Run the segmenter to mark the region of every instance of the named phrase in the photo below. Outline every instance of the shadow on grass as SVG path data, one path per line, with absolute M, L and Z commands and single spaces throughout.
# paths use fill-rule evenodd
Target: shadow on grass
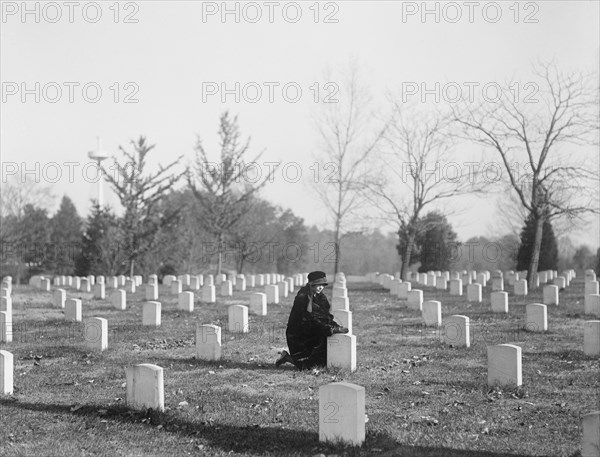
M 194 422 L 177 417 L 176 413 L 168 411 L 163 413 L 151 410 L 142 411 L 129 409 L 125 406 L 86 405 L 74 410 L 68 405 L 27 403 L 10 399 L 0 399 L 0 408 L 4 410 L 5 417 L 11 415 L 9 411 L 17 409 L 43 413 L 90 417 L 127 423 L 139 424 L 139 426 L 152 428 L 160 426 L 165 433 L 178 435 L 182 438 L 202 438 L 207 441 L 211 447 L 217 447 L 226 452 L 249 453 L 269 453 L 273 455 L 315 455 L 315 453 L 337 453 L 341 451 L 348 456 L 366 456 L 375 455 L 383 457 L 399 456 L 414 457 L 418 456 L 435 457 L 527 457 L 527 454 L 512 454 L 481 451 L 460 450 L 406 445 L 398 442 L 385 433 L 367 433 L 365 442 L 361 448 L 319 442 L 317 433 L 308 431 L 271 426 L 252 425 L 240 426 L 203 421 Z

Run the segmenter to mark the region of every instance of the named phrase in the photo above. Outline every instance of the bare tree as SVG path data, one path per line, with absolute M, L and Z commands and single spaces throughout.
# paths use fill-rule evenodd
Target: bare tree
M 382 211 L 388 220 L 396 220 L 399 228 L 399 238 L 402 258 L 401 273 L 402 279 L 407 279 L 408 270 L 415 247 L 415 240 L 418 233 L 431 229 L 422 219 L 424 210 L 443 200 L 481 190 L 476 178 L 477 166 L 471 165 L 471 169 L 465 174 L 462 168 L 456 169 L 450 159 L 450 152 L 453 146 L 452 137 L 447 133 L 448 118 L 437 112 L 425 113 L 418 111 L 414 106 L 403 103 L 392 97 L 391 102 L 393 110 L 389 129 L 385 136 L 385 142 L 388 147 L 380 156 L 388 175 L 381 174 L 367 186 L 367 190 L 374 204 Z M 453 169 L 451 176 L 447 176 L 445 163 L 452 163 Z M 444 214 L 448 215 L 448 210 L 444 209 Z
M 250 172 L 246 168 L 244 156 L 249 151 L 250 139 L 241 144 L 237 116 L 231 120 L 227 111 L 221 115 L 219 132 L 220 144 L 220 162 L 210 162 L 207 152 L 199 137 L 195 146 L 196 156 L 195 168 L 187 173 L 188 185 L 204 210 L 204 216 L 201 221 L 204 227 L 216 240 L 218 257 L 217 274 L 221 273 L 226 238 L 239 220 L 251 207 L 251 197 L 270 180 L 277 167 L 272 167 L 264 177 L 260 176 L 255 182 L 251 183 L 247 176 Z M 251 162 L 256 163 L 262 152 Z
M 598 213 L 598 150 L 591 145 L 598 145 L 598 90 L 592 77 L 577 73 L 564 74 L 553 64 L 539 64 L 534 70 L 537 81 L 528 83 L 528 91 L 522 98 L 515 93 L 514 84 L 506 84 L 499 100 L 493 103 L 480 101 L 474 105 L 463 103 L 453 107 L 453 118 L 463 129 L 464 137 L 496 151 L 507 174 L 510 187 L 518 198 L 520 206 L 535 218 L 536 225 L 535 242 L 529 263 L 527 276 L 529 285 L 533 285 L 534 275 L 537 271 L 544 221 L 556 218 L 565 218 L 574 223 L 580 223 L 586 213 Z M 581 159 L 575 158 L 578 146 L 587 146 L 589 150 Z M 595 166 L 590 166 L 591 161 L 595 162 Z
M 156 146 L 147 144 L 145 136 L 141 136 L 137 142 L 131 141 L 134 151 L 129 152 L 120 146 L 119 148 L 125 158 L 125 162 L 119 163 L 114 156 L 113 159 L 117 165 L 117 173 L 112 173 L 102 167 L 103 174 L 113 189 L 125 211 L 120 222 L 124 239 L 124 246 L 129 263 L 130 275 L 134 276 L 134 267 L 137 260 L 152 247 L 156 236 L 162 228 L 174 222 L 181 209 L 176 207 L 162 208 L 160 202 L 166 192 L 172 189 L 181 178 L 185 172 L 173 173 L 172 169 L 179 163 L 181 156 L 165 167 L 160 166 L 158 171 L 154 173 L 146 173 L 147 155 Z
M 383 123 L 377 121 L 370 109 L 371 99 L 366 89 L 360 82 L 357 64 L 350 64 L 349 72 L 342 86 L 342 92 L 339 96 L 340 100 L 335 99 L 323 104 L 323 109 L 316 114 L 315 123 L 321 142 L 316 159 L 326 173 L 315 175 L 314 189 L 333 220 L 335 256 L 334 263 L 334 274 L 339 271 L 340 242 L 344 234 L 356 220 L 357 213 L 364 208 L 365 201 L 362 191 L 373 172 L 368 160 L 374 153 L 383 137 L 386 127 Z

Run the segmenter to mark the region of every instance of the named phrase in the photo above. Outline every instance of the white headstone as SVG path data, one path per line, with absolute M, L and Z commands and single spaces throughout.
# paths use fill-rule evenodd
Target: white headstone
M 12 329 L 12 316 L 5 311 L 1 311 L 0 314 L 0 343 L 11 343 L 13 334 Z
M 242 276 L 237 278 L 236 286 L 236 290 L 239 291 L 246 291 L 246 281 L 245 277 Z
M 248 280 L 247 287 L 252 288 L 254 288 L 256 285 L 256 276 L 254 275 L 249 275 Z
M 41 280 L 40 287 L 42 291 L 50 291 L 51 289 L 51 281 L 47 278 L 45 278 Z
M 470 322 L 468 317 L 463 315 L 453 315 L 444 319 L 444 322 L 442 332 L 442 336 L 444 343 L 459 347 L 470 347 Z
M 522 383 L 521 347 L 509 344 L 501 344 L 487 347 L 488 371 L 488 386 L 493 386 L 497 385 L 504 386 L 520 386 Z
M 232 281 L 228 280 L 223 280 L 221 283 L 220 291 L 220 295 L 224 297 L 229 297 L 233 295 L 233 286 Z
M 81 278 L 80 281 L 80 285 L 78 290 L 80 290 L 84 292 L 91 292 L 91 285 L 88 278 Z
M 256 277 L 256 285 L 259 287 L 261 287 L 265 285 L 265 276 L 262 274 L 258 274 Z
M 447 290 L 448 284 L 448 279 L 443 275 L 436 279 L 436 289 L 441 290 Z
M 154 301 L 148 301 L 143 304 L 142 311 L 142 325 L 147 326 L 152 326 L 157 327 L 161 325 L 161 303 Z
M 334 297 L 332 298 L 331 309 L 334 310 L 342 310 L 349 311 L 349 298 L 347 297 Z
M 4 311 L 8 313 L 8 315 L 12 317 L 12 297 L 8 296 L 9 297 L 4 297 L 0 298 L 0 311 Z
M 265 293 L 267 297 L 267 304 L 278 304 L 279 302 L 279 288 L 275 285 L 265 285 Z
M 590 281 L 586 280 L 584 288 L 584 295 L 595 294 L 599 294 L 599 282 L 594 280 L 593 281 L 589 280 Z
M 422 316 L 425 326 L 439 326 L 442 324 L 442 320 L 441 301 L 428 300 L 430 301 L 425 301 L 422 305 Z
M 279 290 L 279 297 L 282 298 L 287 298 L 288 294 L 288 283 L 284 281 L 281 281 L 277 283 L 277 286 Z
M 171 289 L 171 293 L 177 295 L 181 293 L 183 289 L 181 280 L 176 279 L 174 280 L 172 280 L 170 284 Z
M 491 292 L 491 304 L 492 312 L 508 313 L 508 293 L 501 291 Z
M 547 305 L 559 305 L 559 287 L 555 285 L 545 285 L 543 288 L 543 303 Z
M 593 321 L 586 321 L 584 324 L 584 348 L 583 350 L 585 355 L 592 356 L 600 356 L 600 320 L 595 320 Z
M 567 284 L 566 282 L 566 278 L 563 276 L 558 276 L 553 280 L 554 285 L 558 286 L 561 290 L 566 288 Z
M 450 295 L 457 296 L 462 296 L 463 292 L 462 280 L 460 279 L 454 279 L 450 280 Z
M 482 302 L 482 285 L 479 283 L 473 283 L 475 284 L 471 284 L 467 285 L 467 301 L 470 302 L 478 302 L 478 303 Z
M 126 294 L 125 290 L 121 289 L 117 289 L 111 292 L 111 303 L 114 308 L 118 310 L 125 310 L 126 308 Z
M 80 322 L 82 321 L 82 304 L 81 299 L 67 299 L 65 302 L 65 318 L 67 321 Z
M 84 326 L 84 339 L 87 347 L 93 350 L 103 351 L 108 349 L 108 322 L 106 318 L 86 318 Z
M 503 291 L 504 289 L 504 281 L 502 276 L 498 277 L 493 277 L 492 280 L 492 291 Z
M 352 372 L 356 370 L 356 336 L 348 334 L 335 334 L 327 338 L 327 367 L 333 367 L 346 369 Z
M 548 327 L 547 322 L 547 306 L 543 304 L 528 304 L 526 307 L 526 320 L 525 329 L 529 331 L 536 332 L 543 332 L 547 331 Z
M 119 285 L 118 277 L 114 276 L 110 278 L 109 277 L 108 284 L 109 287 L 114 289 L 118 287 Z
M 201 283 L 200 285 L 200 280 L 199 276 L 195 275 L 194 275 L 190 277 L 190 284 L 189 286 L 192 291 L 196 291 L 200 289 Z
M 486 287 L 487 283 L 487 274 L 482 272 L 482 273 L 477 274 L 477 276 L 475 282 L 483 287 Z
M 205 284 L 202 289 L 202 302 L 209 303 L 215 303 L 216 301 L 216 286 L 208 284 Z
M 181 292 L 178 296 L 178 309 L 180 309 L 189 312 L 193 312 L 194 308 L 194 293 L 189 291 Z
M 199 359 L 211 361 L 218 360 L 221 358 L 221 327 L 214 325 L 198 325 L 196 329 L 196 355 Z
M 13 354 L 5 350 L 0 350 L 0 395 L 9 395 L 13 393 L 14 361 Z
M 405 300 L 409 299 L 408 298 L 408 293 L 412 290 L 412 286 L 410 282 L 403 282 L 402 284 L 398 285 L 398 298 Z
M 253 314 L 264 316 L 267 314 L 267 297 L 265 293 L 261 293 L 257 292 L 250 295 L 250 300 L 249 311 Z
M 423 290 L 415 289 L 408 292 L 407 304 L 409 308 L 421 311 L 423 302 Z
M 145 287 L 145 299 L 149 301 L 154 301 L 158 300 L 158 285 L 157 283 L 153 283 L 151 284 L 147 284 Z
M 177 279 L 174 275 L 164 275 L 162 283 L 169 288 L 172 282 L 173 281 Z
M 337 309 L 332 311 L 333 317 L 334 315 L 334 320 L 344 327 L 348 328 L 349 332 L 347 333 L 352 334 L 352 312 L 347 310 L 341 309 Z
M 242 333 L 248 333 L 248 307 L 241 305 L 231 305 L 228 309 L 228 328 L 229 332 Z
M 55 289 L 53 292 L 53 306 L 57 308 L 61 308 L 61 309 L 65 307 L 66 293 L 65 289 Z
M 586 314 L 595 315 L 600 317 L 600 295 L 596 294 L 585 295 L 584 304 L 584 313 Z
M 103 284 L 95 284 L 94 287 L 94 296 L 93 294 L 94 299 L 99 299 L 104 300 L 106 296 L 105 293 L 105 284 L 101 283 Z
M 365 440 L 365 387 L 343 382 L 319 386 L 319 441 L 347 444 L 354 446 L 361 446 Z
M 586 414 L 582 418 L 583 437 L 581 453 L 582 457 L 600 457 L 600 410 Z
M 333 288 L 332 297 L 348 297 L 347 289 L 346 287 L 338 286 L 334 286 Z M 396 284 L 397 286 L 397 281 Z
M 285 279 L 285 280 L 288 284 L 288 293 L 290 293 L 290 294 L 294 292 L 294 282 L 293 278 L 290 277 Z
M 524 279 L 519 279 L 514 282 L 514 294 L 517 296 L 527 296 L 528 292 L 527 285 L 527 281 Z
M 163 369 L 157 365 L 149 364 L 141 364 L 126 368 L 127 402 L 128 406 L 134 408 L 150 408 L 160 411 L 164 411 L 164 386 Z

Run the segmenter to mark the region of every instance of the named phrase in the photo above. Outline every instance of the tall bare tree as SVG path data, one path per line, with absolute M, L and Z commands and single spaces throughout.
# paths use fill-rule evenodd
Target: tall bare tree
M 271 167 L 268 173 L 255 179 L 249 180 L 250 170 L 244 159 L 245 154 L 249 151 L 250 141 L 249 137 L 245 142 L 241 142 L 237 116 L 231 119 L 227 111 L 220 116 L 220 125 L 218 133 L 220 140 L 220 161 L 212 162 L 199 137 L 195 146 L 196 158 L 195 167 L 187 173 L 187 179 L 190 188 L 204 210 L 204 216 L 201 221 L 207 231 L 214 236 L 217 246 L 218 261 L 217 268 L 217 274 L 221 274 L 223 253 L 226 248 L 226 239 L 237 222 L 251 207 L 251 197 L 270 180 L 277 167 Z M 262 152 L 250 162 L 256 164 Z
M 319 169 L 315 172 L 314 189 L 333 220 L 335 256 L 334 263 L 334 274 L 339 271 L 340 243 L 343 236 L 357 220 L 356 216 L 364 207 L 365 201 L 362 192 L 373 171 L 368 160 L 372 157 L 383 137 L 386 127 L 383 122 L 378 121 L 371 109 L 372 101 L 367 89 L 360 81 L 358 67 L 355 63 L 350 63 L 348 72 L 341 85 L 341 92 L 330 100 L 323 103 L 322 108 L 315 116 L 315 123 L 321 141 L 316 159 Z M 329 76 L 330 81 L 336 79 Z
M 502 96 L 497 102 L 479 101 L 472 106 L 465 102 L 453 107 L 453 120 L 463 128 L 464 137 L 495 151 L 501 160 L 510 188 L 517 195 L 520 206 L 535 219 L 536 226 L 534 247 L 529 261 L 527 277 L 531 287 L 538 267 L 544 220 L 565 218 L 574 223 L 580 222 L 586 213 L 598 213 L 598 95 L 597 78 L 579 73 L 562 73 L 555 64 L 539 64 L 534 68 L 535 82 L 531 81 L 522 89 L 527 89 L 526 93 L 516 94 L 514 83 L 502 86 Z M 577 150 L 578 145 L 587 147 L 579 157 L 581 150 Z
M 117 166 L 116 173 L 110 171 L 103 167 L 103 173 L 119 200 L 125 211 L 120 221 L 124 238 L 124 249 L 128 257 L 130 275 L 133 276 L 136 261 L 146 252 L 150 249 L 161 228 L 174 222 L 181 209 L 176 207 L 162 208 L 158 211 L 159 205 L 166 192 L 172 189 L 184 174 L 184 172 L 174 173 L 173 169 L 180 162 L 181 156 L 165 167 L 159 165 L 159 170 L 153 173 L 147 173 L 147 155 L 156 146 L 148 144 L 144 135 L 136 141 L 131 141 L 133 152 L 129 152 L 119 145 L 119 149 L 125 158 L 124 162 L 119 163 L 116 157 L 112 157 Z M 109 168 L 115 170 L 114 165 Z
M 373 202 L 384 214 L 387 219 L 397 220 L 399 230 L 400 252 L 402 256 L 401 273 L 402 279 L 407 279 L 408 269 L 418 233 L 431 229 L 422 217 L 425 210 L 445 199 L 481 190 L 476 177 L 478 167 L 473 165 L 468 169 L 456 169 L 449 153 L 454 145 L 451 137 L 447 132 L 448 118 L 440 113 L 436 112 L 427 113 L 417 110 L 415 106 L 402 103 L 391 96 L 392 112 L 390 126 L 385 136 L 385 143 L 388 147 L 379 155 L 387 174 L 381 174 L 369 183 L 367 190 Z M 453 164 L 452 172 L 448 172 L 447 163 Z M 448 214 L 447 208 L 443 213 Z

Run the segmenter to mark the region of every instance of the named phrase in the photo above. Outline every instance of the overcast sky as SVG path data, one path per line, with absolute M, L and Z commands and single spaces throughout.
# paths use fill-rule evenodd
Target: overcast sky
M 318 141 L 312 116 L 343 81 L 325 79 L 325 69 L 342 67 L 352 58 L 360 63 L 364 81 L 373 93 L 376 112 L 386 113 L 385 92 L 397 92 L 411 84 L 432 89 L 473 83 L 485 84 L 512 80 L 524 92 L 534 62 L 554 60 L 563 71 L 599 71 L 599 1 L 489 2 L 426 2 L 429 13 L 423 16 L 423 2 L 226 2 L 230 13 L 223 16 L 223 2 L 74 2 L 26 2 L 27 12 L 21 2 L 2 2 L 1 61 L 2 98 L 1 127 L 2 181 L 29 169 L 29 178 L 51 183 L 57 197 L 54 212 L 63 193 L 73 200 L 82 216 L 88 213 L 91 198 L 96 198 L 95 170 L 88 166 L 87 152 L 95 148 L 98 135 L 110 156 L 142 134 L 157 145 L 149 165 L 166 164 L 181 154 L 186 165 L 193 159 L 193 145 L 198 134 L 215 153 L 219 115 L 226 110 L 238 115 L 242 134 L 252 136 L 250 158 L 264 150 L 259 163 L 280 162 L 282 166 L 262 195 L 277 204 L 288 207 L 309 224 L 325 227 L 329 219 L 307 183 L 314 178 Z M 498 215 L 494 198 L 464 198 L 459 204 L 469 209 L 450 218 L 461 240 L 477 235 L 496 235 Z M 592 218 L 585 228 L 571 234 L 575 242 L 598 246 L 598 218 Z M 590 148 L 580 151 L 598 169 L 598 151 Z M 283 164 L 298 163 L 288 170 L 288 180 L 283 175 Z M 116 198 L 107 191 L 106 201 L 116 207 Z M 299 169 L 304 179 L 290 183 Z M 462 150 L 478 153 L 471 145 Z

